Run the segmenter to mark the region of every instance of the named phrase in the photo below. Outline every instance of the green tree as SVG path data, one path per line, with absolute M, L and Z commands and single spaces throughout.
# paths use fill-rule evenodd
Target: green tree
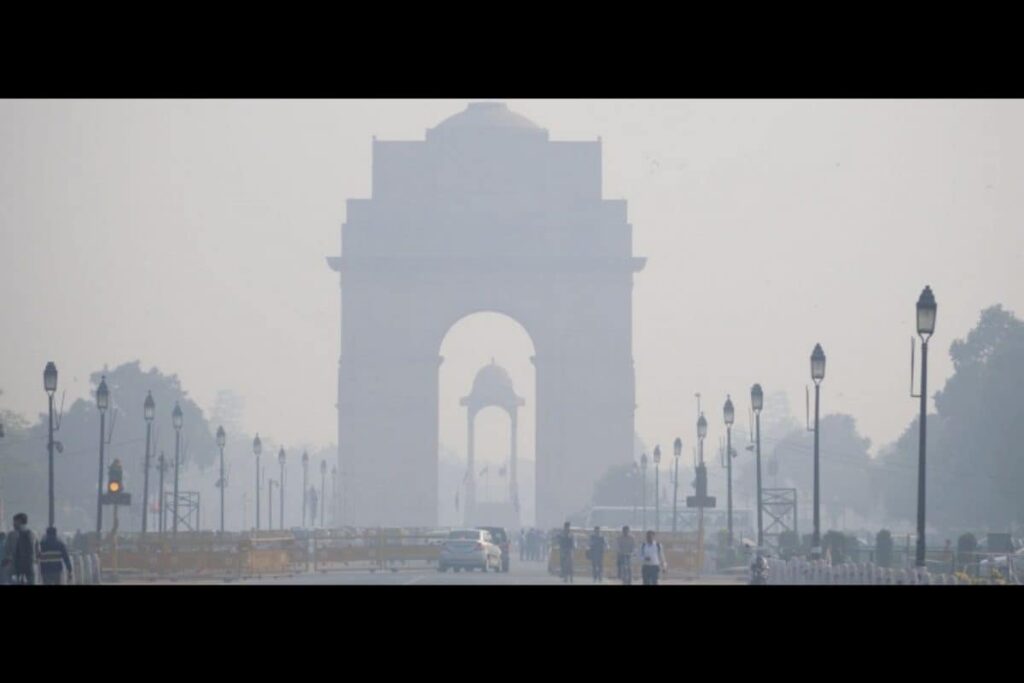
M 936 414 L 928 417 L 928 523 L 943 529 L 978 527 L 1005 530 L 1010 526 L 1024 522 L 1024 458 L 1021 451 L 1024 440 L 1024 415 L 1018 395 L 1020 386 L 1024 385 L 1024 323 L 998 305 L 982 310 L 977 326 L 963 340 L 955 340 L 949 348 L 955 372 L 934 396 Z M 885 483 L 881 488 L 888 514 L 911 521 L 916 517 L 918 441 L 918 421 L 916 417 L 897 441 L 885 450 L 878 464 Z
M 166 376 L 154 368 L 143 372 L 138 361 L 91 374 L 90 381 L 95 388 L 105 374 L 110 394 L 110 406 L 105 423 L 111 442 L 105 446 L 105 467 L 117 457 L 123 463 L 126 489 L 134 495 L 131 508 L 121 512 L 123 528 L 140 529 L 146 423 L 142 413 L 147 390 L 152 392 L 156 406 L 153 453 L 164 451 L 173 459 L 174 441 L 171 414 L 175 401 L 179 401 L 183 412 L 182 442 L 187 445 L 187 456 L 182 464 L 183 473 L 189 468 L 208 468 L 214 461 L 217 445 L 201 409 L 187 396 L 176 375 Z M 100 416 L 93 399 L 79 399 L 66 409 L 54 438 L 61 444 L 54 459 L 56 521 L 59 530 L 95 530 L 100 430 Z M 47 415 L 40 415 L 38 420 L 19 432 L 19 438 L 8 445 L 8 461 L 5 465 L 4 485 L 9 494 L 6 506 L 28 514 L 32 525 L 39 527 L 45 524 L 48 501 L 47 488 L 48 461 L 46 448 Z M 155 463 L 151 463 L 150 496 L 155 495 Z M 105 514 L 105 528 L 109 528 L 109 517 Z

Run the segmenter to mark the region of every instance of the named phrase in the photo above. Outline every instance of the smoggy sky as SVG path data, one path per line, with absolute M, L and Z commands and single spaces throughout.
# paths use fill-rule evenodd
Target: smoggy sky
M 917 296 L 926 283 L 933 287 L 939 305 L 929 384 L 939 390 L 951 371 L 947 346 L 974 326 L 981 308 L 998 302 L 1024 314 L 1024 105 L 1021 101 L 509 100 L 509 107 L 548 129 L 553 140 L 603 139 L 604 197 L 627 199 L 636 255 L 649 257 L 646 269 L 635 276 L 633 320 L 638 432 L 647 443 L 667 446 L 678 433 L 689 449 L 695 435 L 695 392 L 701 392 L 715 442 L 726 392 L 732 393 L 744 433 L 750 384 L 785 393 L 801 418 L 812 347 L 821 341 L 829 360 L 822 396 L 823 412 L 850 412 L 876 448 L 896 438 L 918 409 L 909 392 L 909 348 Z M 88 373 L 134 359 L 176 374 L 199 404 L 210 409 L 218 389 L 232 389 L 245 398 L 244 427 L 286 442 L 334 442 L 340 307 L 337 274 L 328 270 L 323 257 L 337 254 L 346 199 L 371 196 L 371 139 L 423 139 L 425 129 L 464 109 L 469 100 L 145 101 L 0 101 L 0 390 L 0 406 L 33 416 L 46 408 L 41 375 L 46 361 L 55 360 L 68 401 L 88 395 Z M 485 315 L 456 324 L 443 345 L 441 439 L 461 452 L 465 439 L 464 409 L 457 406 L 478 367 L 493 357 L 508 368 L 526 402 L 520 454 L 533 457 L 533 385 L 530 338 L 509 321 Z M 482 413 L 478 429 L 482 459 L 507 443 L 507 423 Z

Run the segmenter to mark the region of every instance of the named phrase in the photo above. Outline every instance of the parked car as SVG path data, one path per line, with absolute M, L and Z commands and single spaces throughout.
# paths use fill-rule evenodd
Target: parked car
M 1005 575 L 1010 565 L 1008 554 L 989 556 L 989 557 L 981 560 L 980 565 L 980 571 L 983 576 L 989 576 L 994 569 L 997 569 Z M 1024 547 L 1013 553 L 1013 566 L 1015 573 L 1020 573 L 1024 567 Z
M 510 546 L 510 539 L 506 529 L 499 527 L 478 527 L 478 528 L 489 532 L 494 542 L 500 549 L 502 554 L 501 559 L 501 571 L 508 573 L 510 566 L 511 551 Z
M 487 530 L 479 529 L 457 529 L 449 532 L 448 538 L 442 546 L 439 557 L 438 566 L 439 571 L 444 572 L 450 568 L 456 572 L 464 568 L 470 570 L 477 568 L 484 572 L 490 569 L 500 571 L 502 552 Z

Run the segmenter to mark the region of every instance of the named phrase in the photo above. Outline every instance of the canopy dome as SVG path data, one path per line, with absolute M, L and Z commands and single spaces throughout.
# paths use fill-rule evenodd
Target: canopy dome
M 461 400 L 459 404 L 479 408 L 490 406 L 499 406 L 511 410 L 518 406 L 524 405 L 524 400 L 515 393 L 513 383 L 506 370 L 497 364 L 492 357 L 491 363 L 480 369 L 476 374 L 470 394 Z
M 547 131 L 525 117 L 510 110 L 504 102 L 475 102 L 468 104 L 466 109 L 445 119 L 433 128 L 427 131 L 427 138 L 437 135 L 448 136 L 479 132 L 524 134 L 547 136 Z

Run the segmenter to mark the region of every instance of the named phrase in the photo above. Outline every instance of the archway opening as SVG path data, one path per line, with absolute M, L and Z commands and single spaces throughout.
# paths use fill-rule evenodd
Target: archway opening
M 490 311 L 468 314 L 449 327 L 440 347 L 438 422 L 438 521 L 443 526 L 460 526 L 467 522 L 467 505 L 476 505 L 476 523 L 491 525 L 486 518 L 493 511 L 496 526 L 506 525 L 508 510 L 513 510 L 520 526 L 533 525 L 535 518 L 535 433 L 536 411 L 535 371 L 532 361 L 535 351 L 533 340 L 522 324 L 507 315 Z M 494 395 L 495 388 L 505 384 L 508 379 L 509 389 L 522 402 L 509 408 L 507 394 Z M 471 438 L 469 416 L 473 414 Z M 470 472 L 470 452 L 474 461 Z

